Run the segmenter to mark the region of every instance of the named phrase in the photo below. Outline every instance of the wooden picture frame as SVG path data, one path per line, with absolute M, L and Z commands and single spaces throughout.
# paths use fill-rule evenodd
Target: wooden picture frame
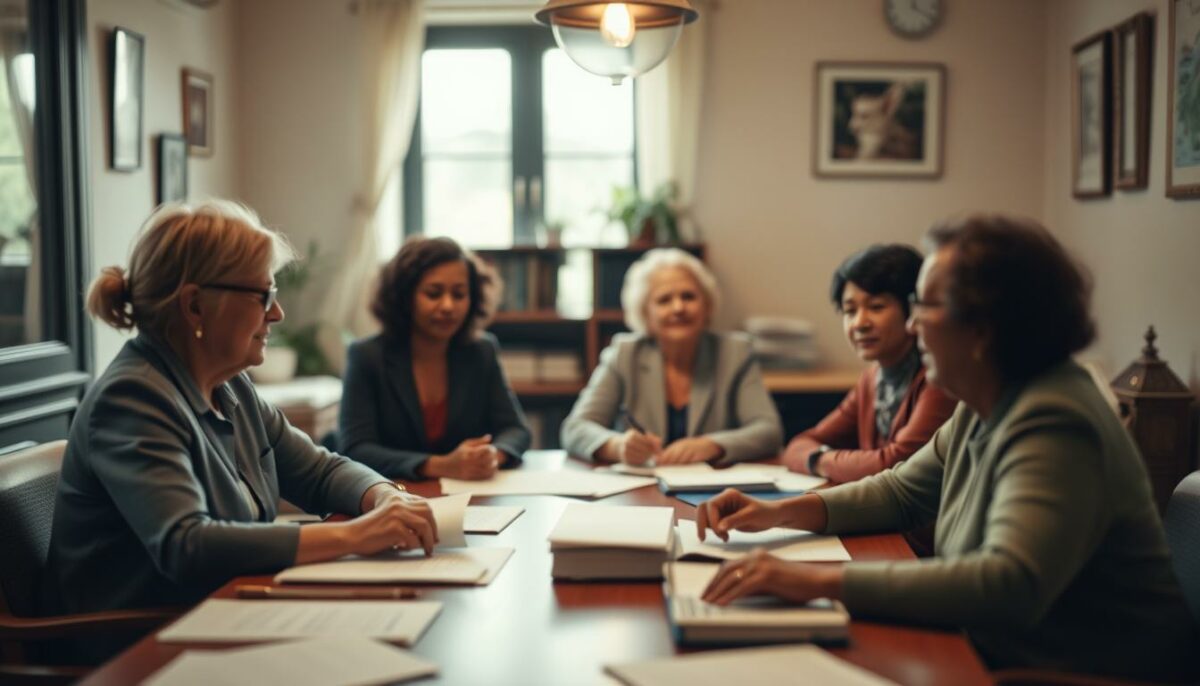
M 111 33 L 109 63 L 110 106 L 109 111 L 110 153 L 110 167 L 115 171 L 131 172 L 142 168 L 142 137 L 144 113 L 144 82 L 145 38 L 140 34 L 117 26 Z
M 190 156 L 208 157 L 213 154 L 213 77 L 209 74 L 192 68 L 184 68 L 182 72 L 183 134 L 188 144 Z
M 187 163 L 188 159 L 188 145 L 184 136 L 176 134 L 160 134 L 158 141 L 158 169 L 157 180 L 158 204 L 187 201 L 188 185 Z
M 1148 171 L 1152 70 L 1153 15 L 1144 12 L 1136 15 L 1114 28 L 1113 129 L 1113 153 L 1114 187 L 1124 190 L 1142 189 L 1148 186 Z
M 1111 176 L 1112 58 L 1112 35 L 1108 30 L 1086 38 L 1073 46 L 1071 65 L 1071 95 L 1072 195 L 1082 199 L 1108 196 L 1111 192 Z
M 1200 3 L 1193 0 L 1169 0 L 1168 43 L 1168 70 L 1166 182 L 1165 189 L 1166 196 L 1174 198 L 1200 198 Z
M 813 172 L 817 177 L 883 177 L 938 178 L 942 175 L 946 76 L 945 66 L 939 63 L 845 62 L 817 62 L 815 69 Z

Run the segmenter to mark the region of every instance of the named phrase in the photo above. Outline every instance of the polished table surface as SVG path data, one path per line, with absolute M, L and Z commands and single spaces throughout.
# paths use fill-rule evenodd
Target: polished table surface
M 677 652 L 665 616 L 660 582 L 618 583 L 551 582 L 547 536 L 565 505 L 575 500 L 551 496 L 505 496 L 472 500 L 487 504 L 520 505 L 526 511 L 498 536 L 468 535 L 470 546 L 510 546 L 516 550 L 493 583 L 482 587 L 426 587 L 420 597 L 445 603 L 441 613 L 411 650 L 439 665 L 439 677 L 428 680 L 446 683 L 511 685 L 604 683 L 603 665 L 671 655 Z M 987 672 L 962 632 L 853 620 L 849 645 L 829 649 L 834 654 L 902 684 L 957 685 L 992 683 Z M 160 644 L 150 635 L 93 673 L 84 684 L 130 684 L 143 680 L 189 646 Z M 900 534 L 843 537 L 843 541 L 853 560 L 889 560 L 914 558 Z M 609 505 L 671 505 L 679 518 L 694 519 L 696 508 L 659 492 L 656 487 L 646 487 L 597 501 Z M 543 451 L 526 460 L 529 468 L 587 468 L 557 452 Z M 270 577 L 242 577 L 218 590 L 213 597 L 232 597 L 235 584 L 270 583 Z M 441 494 L 435 482 L 411 485 L 412 490 L 428 497 Z

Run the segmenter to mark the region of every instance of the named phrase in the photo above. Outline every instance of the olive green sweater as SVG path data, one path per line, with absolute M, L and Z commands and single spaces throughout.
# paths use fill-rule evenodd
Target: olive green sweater
M 964 627 L 990 667 L 1036 667 L 1144 679 L 1178 679 L 1193 675 L 1198 634 L 1176 580 L 1144 465 L 1133 442 L 1084 370 L 1069 361 L 1006 393 L 986 423 L 963 404 L 927 445 L 893 470 L 819 493 L 827 507 L 829 533 L 911 529 L 936 521 L 935 558 L 916 561 L 851 563 L 846 566 L 844 601 L 854 615 Z

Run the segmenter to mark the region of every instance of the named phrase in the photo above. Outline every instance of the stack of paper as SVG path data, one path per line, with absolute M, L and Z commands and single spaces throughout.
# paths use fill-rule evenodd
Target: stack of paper
M 733 488 L 749 492 L 774 492 L 801 493 L 826 484 L 827 480 L 820 477 L 790 472 L 784 466 L 758 463 L 741 463 L 726 468 L 716 469 L 706 463 L 656 466 L 652 460 L 642 465 L 614 464 L 608 470 L 620 474 L 652 476 L 658 479 L 664 492 L 671 493 L 685 493 L 696 492 L 715 493 L 725 488 Z
M 388 553 L 370 557 L 349 556 L 335 561 L 297 566 L 283 571 L 273 578 L 276 583 L 392 584 L 407 583 L 428 583 L 486 585 L 494 579 L 513 552 L 513 548 L 466 548 L 450 552 L 439 552 L 428 558 L 420 551 Z
M 888 686 L 894 683 L 840 659 L 815 646 L 752 648 L 698 653 L 605 667 L 607 672 L 629 686 L 661 686 L 679 684 L 691 686 L 776 686 L 800 681 L 825 686 Z
M 471 494 L 481 496 L 512 495 L 556 495 L 599 498 L 654 484 L 654 479 L 649 478 L 580 470 L 540 471 L 522 469 L 498 471 L 493 478 L 485 481 L 469 481 L 441 478 L 441 491 L 446 494 Z
M 524 508 L 516 506 L 471 506 L 466 508 L 463 524 L 463 528 L 466 533 L 481 534 L 497 534 L 504 530 L 508 525 L 524 512 Z
M 573 504 L 566 508 L 549 537 L 553 555 L 552 576 L 557 579 L 661 579 L 663 562 L 669 558 L 673 535 L 673 508 L 663 507 L 608 506 Z
M 672 562 L 664 565 L 667 578 L 664 588 L 667 601 L 669 619 L 676 632 L 677 640 L 684 644 L 701 644 L 760 643 L 808 641 L 840 642 L 848 638 L 849 614 L 840 602 L 820 599 L 801 605 L 766 596 L 753 596 L 740 599 L 724 607 L 707 603 L 701 599 L 704 590 L 720 568 L 716 563 Z
M 838 537 L 817 534 L 795 529 L 773 528 L 760 532 L 731 531 L 727 542 L 723 541 L 710 531 L 703 542 L 697 537 L 695 521 L 681 519 L 677 527 L 679 544 L 676 555 L 677 559 L 702 560 L 732 560 L 741 558 L 757 548 L 763 548 L 772 555 L 787 561 L 831 562 L 850 561 L 850 555 Z
M 179 686 L 201 684 L 209 686 L 255 686 L 266 683 L 287 684 L 291 686 L 343 686 L 394 683 L 437 674 L 437 666 L 404 650 L 368 639 L 351 637 L 322 637 L 322 638 L 219 651 L 185 651 L 145 682 L 145 686 Z
M 362 601 L 238 600 L 208 599 L 158 634 L 158 640 L 165 643 L 188 642 L 251 642 L 320 637 L 365 637 L 412 645 L 440 612 L 443 603 L 428 601 Z

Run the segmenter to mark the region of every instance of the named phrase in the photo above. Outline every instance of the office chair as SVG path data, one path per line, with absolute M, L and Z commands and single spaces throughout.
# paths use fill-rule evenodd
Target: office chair
M 1182 480 L 1173 493 L 1164 514 L 1163 523 L 1176 574 L 1193 618 L 1200 624 L 1200 470 L 1190 474 Z M 1139 686 L 1139 683 L 1034 669 L 1005 669 L 993 673 L 998 685 L 1009 686 L 1071 686 L 1088 684 L 1098 686 Z
M 100 612 L 39 617 L 39 581 L 45 576 L 56 492 L 66 441 L 58 441 L 29 448 L 0 458 L 0 562 L 0 683 L 71 683 L 86 675 L 92 667 L 39 664 L 39 658 L 48 653 L 46 641 L 152 629 L 180 614 L 180 609 L 156 609 Z

